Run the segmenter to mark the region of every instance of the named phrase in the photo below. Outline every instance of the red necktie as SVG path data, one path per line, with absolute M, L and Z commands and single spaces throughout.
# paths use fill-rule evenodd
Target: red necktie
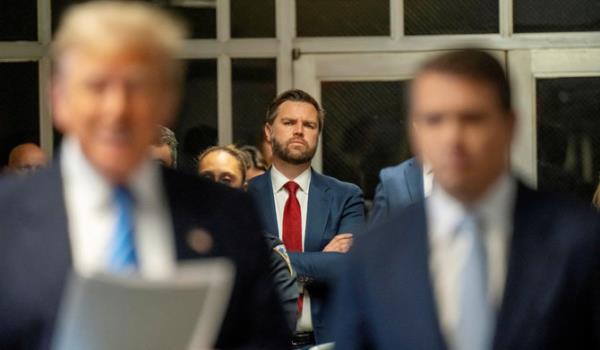
M 287 191 L 289 195 L 284 208 L 282 231 L 282 236 L 285 247 L 290 252 L 303 252 L 302 243 L 302 232 L 301 209 L 300 204 L 296 196 L 296 193 L 299 188 L 298 184 L 292 181 L 285 183 L 284 187 Z M 298 315 L 301 315 L 303 303 L 303 294 L 300 294 L 298 301 Z

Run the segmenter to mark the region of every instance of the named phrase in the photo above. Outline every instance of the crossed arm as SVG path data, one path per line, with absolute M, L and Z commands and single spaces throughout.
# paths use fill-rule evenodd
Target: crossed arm
M 365 220 L 364 215 L 364 205 L 362 197 L 362 193 L 358 188 L 354 188 L 352 194 L 345 203 L 339 226 L 340 233 L 334 236 L 332 240 L 326 245 L 322 251 L 318 252 L 289 253 L 291 262 L 298 276 L 298 280 L 304 284 L 321 283 L 329 284 L 337 279 L 346 254 L 352 246 L 355 234 L 362 229 Z

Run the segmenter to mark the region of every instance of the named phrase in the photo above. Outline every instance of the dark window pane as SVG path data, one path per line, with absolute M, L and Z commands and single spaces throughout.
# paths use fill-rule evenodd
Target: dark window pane
M 0 0 L 0 41 L 37 41 L 37 10 L 36 1 L 32 0 L 23 1 L 7 0 Z
M 184 89 L 184 95 L 174 131 L 179 142 L 178 168 L 184 171 L 194 173 L 196 172 L 196 158 L 204 149 L 217 144 L 218 132 L 217 87 L 217 64 L 215 59 L 207 59 L 203 60 L 188 60 L 187 74 Z
M 230 4 L 231 10 L 231 36 L 234 38 L 250 38 L 275 37 L 275 0 L 256 0 L 252 1 L 244 0 L 231 0 Z
M 470 34 L 491 33 L 499 33 L 499 5 L 498 0 L 456 0 L 452 1 L 444 0 L 433 0 L 429 1 L 417 0 L 404 0 L 405 26 L 406 35 Z
M 0 63 L 0 168 L 6 165 L 9 153 L 12 148 L 22 143 L 31 142 L 39 144 L 39 111 L 38 88 L 38 67 L 37 62 L 20 62 L 18 63 Z
M 190 5 L 166 5 L 165 0 L 144 0 L 144 1 L 157 4 L 162 7 L 170 11 L 184 20 L 190 30 L 191 38 L 216 38 L 216 0 L 214 3 L 207 1 L 194 6 Z M 86 2 L 91 0 L 52 0 L 52 24 L 53 32 L 57 27 L 64 11 L 69 5 Z
M 297 0 L 297 36 L 302 37 L 347 36 L 390 36 L 390 9 L 388 0 Z
M 538 187 L 543 190 L 563 191 L 575 194 L 587 202 L 591 201 L 600 171 L 600 77 L 585 77 L 583 78 L 565 78 L 543 79 L 537 80 L 537 127 Z
M 378 180 L 378 173 L 384 167 L 397 164 L 411 156 L 409 146 L 405 116 L 406 111 L 403 97 L 408 83 L 401 81 L 393 82 L 323 82 L 321 86 L 323 107 L 327 112 L 323 136 L 323 172 L 344 181 L 352 182 L 362 188 L 366 199 L 372 200 Z
M 596 31 L 600 30 L 600 2 L 596 0 L 580 0 L 574 1 L 552 0 L 519 0 L 513 2 L 514 24 L 514 31 L 523 33 L 532 32 L 563 32 L 586 31 Z
M 240 145 L 258 145 L 261 138 L 267 105 L 272 101 L 276 94 L 276 59 L 232 59 L 233 101 L 233 139 L 235 144 Z

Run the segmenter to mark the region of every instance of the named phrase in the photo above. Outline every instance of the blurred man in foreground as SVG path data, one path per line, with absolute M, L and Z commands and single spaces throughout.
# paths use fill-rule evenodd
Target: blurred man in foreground
M 232 295 L 216 346 L 220 348 L 287 348 L 289 337 L 269 273 L 268 256 L 250 198 L 240 192 L 231 190 L 201 179 L 160 168 L 149 156 L 149 148 L 158 135 L 156 125 L 169 125 L 173 120 L 182 68 L 174 56 L 182 42 L 184 34 L 180 24 L 158 9 L 142 3 L 101 1 L 77 5 L 67 13 L 58 30 L 52 47 L 55 66 L 53 81 L 53 109 L 56 126 L 66 135 L 59 163 L 26 179 L 7 179 L 0 186 L 0 349 L 48 349 L 66 277 L 71 268 L 82 274 L 139 274 L 145 278 L 159 279 L 174 272 L 179 262 L 208 257 L 227 257 L 236 266 L 236 277 Z
M 492 56 L 480 51 L 466 50 L 444 54 L 429 61 L 418 71 L 412 86 L 410 100 L 410 117 L 415 126 L 413 141 L 422 158 L 430 162 L 436 177 L 436 186 L 427 200 L 392 214 L 389 222 L 371 227 L 374 238 L 357 242 L 339 290 L 337 346 L 342 349 L 446 349 L 467 350 L 508 349 L 595 349 L 600 347 L 600 229 L 597 215 L 584 206 L 552 195 L 535 192 L 517 181 L 510 173 L 508 159 L 515 126 L 515 118 L 511 106 L 509 85 L 502 67 Z
M 246 190 L 246 184 L 247 168 L 242 152 L 232 146 L 214 146 L 203 152 L 198 158 L 198 171 L 200 175 L 213 181 L 218 182 L 230 187 L 242 190 Z M 286 317 L 288 318 L 291 329 L 295 329 L 296 323 L 296 304 L 299 292 L 296 282 L 296 278 L 292 268 L 290 260 L 284 245 L 278 238 L 271 235 L 265 235 L 265 239 L 268 247 L 272 250 L 271 255 L 271 270 L 273 277 L 274 283 L 279 292 Z
M 47 155 L 45 153 L 40 147 L 32 143 L 26 143 L 17 146 L 11 150 L 7 167 L 7 171 L 11 173 L 22 174 L 30 174 L 39 170 L 47 165 L 48 161 Z

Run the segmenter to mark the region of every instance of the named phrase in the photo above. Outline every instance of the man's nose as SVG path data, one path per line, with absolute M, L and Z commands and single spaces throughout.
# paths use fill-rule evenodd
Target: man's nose
M 462 140 L 464 136 L 465 126 L 461 121 L 457 120 L 451 120 L 446 124 L 445 131 L 445 137 L 447 141 L 452 142 L 457 142 Z
M 303 135 L 304 127 L 302 124 L 303 123 L 298 123 L 294 125 L 294 134 L 297 135 Z
M 122 83 L 114 83 L 109 86 L 106 92 L 103 105 L 104 109 L 104 115 L 112 119 L 119 119 L 123 117 L 127 108 L 129 101 L 129 93 L 126 84 Z

